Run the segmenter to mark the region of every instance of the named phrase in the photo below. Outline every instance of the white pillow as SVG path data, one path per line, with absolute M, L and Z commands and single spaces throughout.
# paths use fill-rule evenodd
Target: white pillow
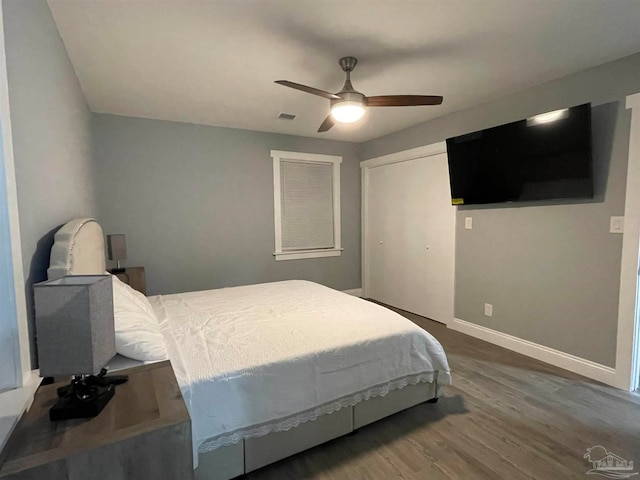
M 113 275 L 113 293 L 115 337 L 117 353 L 132 359 L 148 362 L 164 360 L 168 359 L 163 337 L 160 331 L 157 319 L 147 298 L 142 294 L 123 282 Z

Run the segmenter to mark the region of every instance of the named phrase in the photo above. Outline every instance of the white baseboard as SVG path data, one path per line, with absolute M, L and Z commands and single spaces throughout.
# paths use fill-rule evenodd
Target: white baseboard
M 345 290 L 341 292 L 354 296 L 359 297 L 363 296 L 362 295 L 362 288 L 357 288 L 359 289 L 355 289 Z
M 488 342 L 510 350 L 536 359 L 615 387 L 620 388 L 615 369 L 563 352 L 484 327 L 460 319 L 454 318 L 452 322 L 448 324 L 448 328 Z

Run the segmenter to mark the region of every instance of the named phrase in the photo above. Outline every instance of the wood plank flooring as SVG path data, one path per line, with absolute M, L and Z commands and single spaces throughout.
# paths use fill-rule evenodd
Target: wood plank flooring
M 251 480 L 314 479 L 318 480 L 409 479 L 434 480 L 449 479 L 533 479 L 540 480 L 605 478 L 586 474 L 593 466 L 583 458 L 586 449 L 597 445 L 635 464 L 635 472 L 640 472 L 640 395 L 624 392 L 448 329 L 440 324 L 407 312 L 399 312 L 433 334 L 445 346 L 455 385 L 447 388 L 437 404 L 422 404 L 361 429 L 355 434 L 335 440 L 244 476 Z

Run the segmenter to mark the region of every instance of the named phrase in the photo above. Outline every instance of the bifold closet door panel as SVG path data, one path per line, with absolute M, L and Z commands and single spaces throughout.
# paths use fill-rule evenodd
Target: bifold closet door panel
M 455 244 L 455 209 L 451 205 L 446 154 L 432 156 L 371 168 L 366 196 L 367 204 L 367 217 L 365 221 L 366 280 L 368 296 L 381 302 L 445 323 L 453 317 L 453 268 Z

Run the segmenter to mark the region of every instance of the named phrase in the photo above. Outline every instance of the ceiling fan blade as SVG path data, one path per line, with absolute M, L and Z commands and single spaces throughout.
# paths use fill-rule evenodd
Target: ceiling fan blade
M 332 93 L 321 90 L 315 88 L 300 84 L 284 80 L 279 80 L 274 82 L 275 83 L 295 89 L 308 93 L 320 96 L 329 99 L 340 99 L 341 97 Z
M 320 126 L 318 130 L 318 132 L 323 132 L 327 131 L 333 127 L 334 125 L 334 121 L 330 114 Z
M 377 96 L 367 97 L 367 102 L 368 106 L 373 107 L 409 106 L 430 105 L 440 105 L 443 100 L 442 96 L 407 95 L 406 95 L 390 95 L 386 96 Z

